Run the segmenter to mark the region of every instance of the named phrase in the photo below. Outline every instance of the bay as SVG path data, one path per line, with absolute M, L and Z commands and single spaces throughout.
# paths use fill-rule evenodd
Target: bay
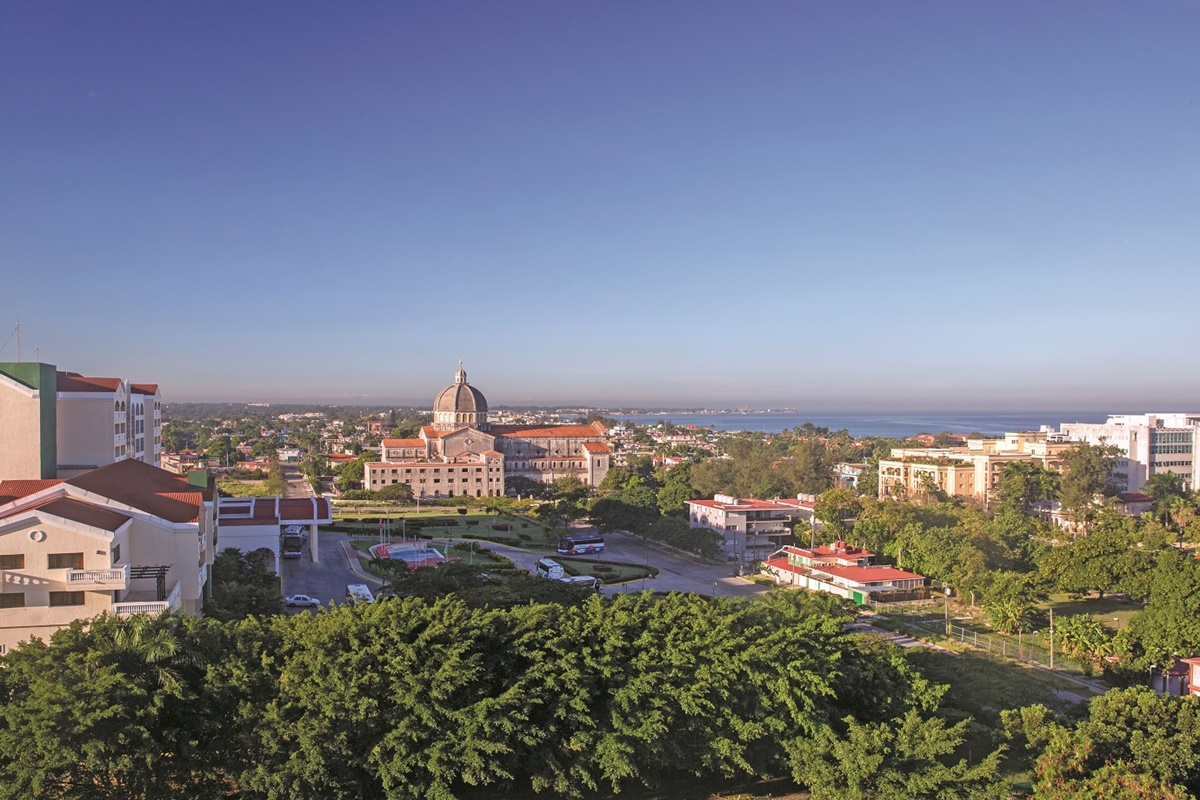
M 835 431 L 845 429 L 856 437 L 875 436 L 905 438 L 922 433 L 939 433 L 943 431 L 964 434 L 978 431 L 993 436 L 1008 432 L 1038 430 L 1043 425 L 1057 426 L 1066 422 L 1104 422 L 1109 414 L 1102 412 L 1043 412 L 1033 411 L 1011 412 L 979 412 L 929 411 L 896 413 L 870 412 L 836 413 L 770 412 L 724 412 L 702 413 L 667 412 L 652 414 L 614 414 L 613 418 L 642 425 L 651 425 L 664 420 L 677 425 L 688 425 L 725 431 L 741 430 L 773 433 L 802 426 L 806 422 Z

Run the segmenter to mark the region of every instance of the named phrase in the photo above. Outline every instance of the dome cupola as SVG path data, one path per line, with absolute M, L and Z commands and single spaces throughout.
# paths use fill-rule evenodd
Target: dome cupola
M 433 407 L 434 428 L 438 430 L 452 430 L 463 427 L 470 427 L 480 430 L 488 430 L 488 408 L 486 398 L 478 389 L 469 385 L 461 360 L 454 383 L 440 392 L 435 399 Z

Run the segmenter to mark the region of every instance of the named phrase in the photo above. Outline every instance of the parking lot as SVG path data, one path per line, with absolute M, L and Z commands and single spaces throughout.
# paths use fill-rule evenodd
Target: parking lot
M 347 583 L 366 583 L 373 589 L 379 585 L 378 581 L 366 580 L 351 570 L 348 559 L 341 544 L 349 538 L 344 534 L 320 533 L 318 543 L 320 563 L 313 563 L 310 559 L 307 546 L 299 559 L 282 559 L 282 588 L 284 596 L 304 593 L 317 599 L 325 606 L 331 599 L 338 604 L 345 601 Z M 299 613 L 307 609 L 288 609 L 289 613 Z

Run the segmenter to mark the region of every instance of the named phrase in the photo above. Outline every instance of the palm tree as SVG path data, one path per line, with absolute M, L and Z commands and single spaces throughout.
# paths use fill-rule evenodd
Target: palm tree
M 1173 502 L 1177 499 L 1184 499 L 1187 495 L 1182 477 L 1171 471 L 1151 475 L 1142 486 L 1142 492 L 1151 498 L 1152 510 L 1154 514 L 1164 525 L 1169 524 Z
M 139 676 L 156 688 L 177 692 L 182 686 L 179 667 L 196 661 L 195 655 L 185 650 L 178 632 L 180 620 L 175 614 L 166 613 L 156 616 L 140 614 L 128 618 L 106 617 L 96 622 L 94 629 L 97 641 L 96 651 L 101 662 L 116 664 L 132 676 Z

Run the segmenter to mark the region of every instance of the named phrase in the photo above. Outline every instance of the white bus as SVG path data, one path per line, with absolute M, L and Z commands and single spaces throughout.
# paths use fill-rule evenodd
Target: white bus
M 565 571 L 562 565 L 552 559 L 544 558 L 538 561 L 536 567 L 536 574 L 541 577 L 558 580 L 563 578 Z
M 353 605 L 361 603 L 370 603 L 374 601 L 374 597 L 372 593 L 365 584 L 347 584 L 347 602 Z

